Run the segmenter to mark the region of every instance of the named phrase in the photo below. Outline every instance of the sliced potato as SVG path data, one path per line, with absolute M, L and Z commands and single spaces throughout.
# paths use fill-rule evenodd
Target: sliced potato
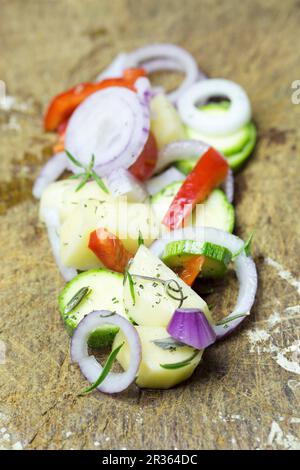
M 184 127 L 178 114 L 175 108 L 166 97 L 165 95 L 159 94 L 152 99 L 151 104 L 151 130 L 156 140 L 159 149 L 174 141 L 184 139 L 186 135 Z
M 104 192 L 94 180 L 87 183 L 78 191 L 75 191 L 79 184 L 78 180 L 73 180 L 68 179 L 55 182 L 47 186 L 42 195 L 40 203 L 40 219 L 44 221 L 44 215 L 50 209 L 55 209 L 58 213 L 61 222 L 63 222 L 76 208 L 80 202 L 87 200 L 108 201 L 113 200 L 111 195 Z
M 164 327 L 155 327 L 135 326 L 140 338 L 142 349 L 142 358 L 136 382 L 139 387 L 146 388 L 168 389 L 188 379 L 192 374 L 199 363 L 203 353 L 203 349 L 199 353 L 185 365 L 181 367 L 173 369 L 167 369 L 160 366 L 163 364 L 173 364 L 188 360 L 193 357 L 195 350 L 189 346 L 177 347 L 176 350 L 166 350 L 157 345 L 152 341 L 159 340 L 164 340 L 170 336 Z M 119 331 L 114 340 L 113 349 L 114 349 L 124 342 L 123 346 L 118 354 L 117 359 L 124 370 L 128 370 L 130 359 L 130 348 L 122 331 Z
M 124 286 L 124 300 L 125 310 L 129 317 L 133 319 L 138 325 L 147 326 L 159 326 L 166 327 L 172 317 L 174 312 L 180 305 L 179 299 L 181 294 L 177 292 L 170 292 L 176 299 L 168 295 L 164 286 L 159 280 L 175 280 L 180 287 L 183 299 L 181 307 L 189 308 L 196 307 L 202 310 L 205 314 L 210 322 L 212 322 L 211 316 L 206 302 L 168 267 L 148 249 L 142 245 L 139 248 L 129 268 L 129 272 L 132 277 L 127 276 Z M 157 281 L 145 280 L 135 275 L 147 276 L 158 279 Z M 133 286 L 130 285 L 130 278 L 133 282 Z M 174 282 L 171 287 L 176 288 Z M 132 287 L 134 292 L 134 299 L 132 293 Z
M 61 248 L 61 255 L 62 261 L 65 266 L 73 267 L 80 270 L 85 270 L 95 268 L 101 266 L 101 262 L 92 251 L 88 248 L 89 236 L 92 231 L 99 227 L 103 227 L 120 238 L 127 250 L 133 254 L 137 251 L 140 232 L 147 247 L 157 238 L 159 229 L 156 219 L 152 212 L 151 206 L 146 204 L 131 204 L 120 200 L 112 202 L 103 202 L 95 200 L 87 200 L 79 203 L 76 209 L 67 217 L 62 225 L 60 234 Z

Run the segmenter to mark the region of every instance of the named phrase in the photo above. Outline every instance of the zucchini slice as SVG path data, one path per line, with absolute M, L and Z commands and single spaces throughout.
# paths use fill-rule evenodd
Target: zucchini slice
M 189 223 L 196 226 L 208 226 L 221 229 L 228 232 L 232 232 L 234 227 L 234 222 L 235 218 L 233 205 L 232 207 L 223 191 L 219 189 L 215 189 L 210 195 L 204 203 L 200 204 L 194 209 L 192 217 Z M 151 198 L 151 202 L 154 212 L 159 220 L 162 220 L 170 205 L 174 197 L 182 184 L 182 182 L 174 182 L 164 188 Z
M 69 334 L 72 335 L 78 324 L 85 315 L 95 310 L 107 310 L 114 311 L 125 317 L 123 301 L 123 275 L 103 268 L 84 272 L 78 275 L 64 287 L 59 296 L 58 300 L 60 312 L 66 328 Z M 103 347 L 111 344 L 118 330 L 115 326 L 108 325 L 95 331 L 90 335 L 88 343 L 90 347 Z M 88 288 L 88 292 L 76 306 L 69 312 L 70 302 L 79 291 L 85 287 Z
M 201 271 L 201 277 L 208 278 L 218 278 L 223 277 L 232 258 L 232 253 L 224 247 L 208 242 L 203 243 L 191 240 L 182 240 L 168 243 L 165 248 L 162 258 L 162 261 L 171 268 L 182 268 L 192 257 L 202 255 L 205 259 Z

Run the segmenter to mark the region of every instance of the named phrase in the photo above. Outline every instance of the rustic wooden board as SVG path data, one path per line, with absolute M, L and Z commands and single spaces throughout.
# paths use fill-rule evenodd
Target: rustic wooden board
M 299 77 L 299 37 L 300 1 L 260 1 L 134 0 L 68 1 L 2 0 L 0 27 L 0 78 L 6 83 L 8 93 L 17 99 L 11 110 L 0 111 L 1 275 L 0 339 L 6 344 L 6 363 L 0 365 L 0 448 L 94 449 L 128 448 L 231 449 L 299 448 L 299 396 L 300 392 L 299 361 L 300 272 L 299 265 L 299 189 L 300 106 L 291 103 L 291 82 Z M 244 85 L 252 99 L 254 116 L 259 129 L 259 141 L 252 159 L 236 178 L 237 233 L 245 237 L 255 228 L 254 253 L 259 272 L 260 284 L 256 304 L 251 317 L 236 334 L 206 352 L 202 364 L 189 382 L 169 391 L 140 391 L 134 388 L 114 398 L 96 393 L 86 398 L 77 398 L 76 394 L 85 384 L 77 367 L 70 365 L 68 339 L 57 312 L 56 297 L 63 283 L 54 264 L 44 230 L 38 222 L 38 204 L 31 198 L 31 184 L 50 152 L 54 137 L 43 133 L 41 119 L 46 104 L 55 93 L 77 82 L 92 78 L 121 50 L 126 50 L 155 41 L 167 41 L 180 44 L 190 50 L 209 75 L 228 77 Z M 225 308 L 232 293 L 227 291 L 218 302 Z

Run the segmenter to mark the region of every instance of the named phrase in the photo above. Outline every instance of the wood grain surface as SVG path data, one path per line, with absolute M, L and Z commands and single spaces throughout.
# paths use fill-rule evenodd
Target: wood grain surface
M 0 347 L 6 350 L 6 360 L 2 357 L 0 368 L 0 448 L 51 449 L 291 449 L 300 447 L 299 319 L 300 315 L 299 222 L 300 170 L 300 105 L 292 104 L 292 82 L 300 77 L 299 31 L 300 17 L 300 0 L 199 1 L 195 0 L 85 0 L 0 0 L 0 79 L 5 82 L 8 94 L 16 99 L 8 110 L 0 109 L 0 217 L 1 233 L 0 246 L 1 274 Z M 77 367 L 70 364 L 69 340 L 60 320 L 56 300 L 63 283 L 54 263 L 44 229 L 38 221 L 38 204 L 31 196 L 31 186 L 42 165 L 50 155 L 55 136 L 42 132 L 42 114 L 52 95 L 78 82 L 92 79 L 120 50 L 129 50 L 154 41 L 177 43 L 188 49 L 209 76 L 230 78 L 245 87 L 253 103 L 253 114 L 259 130 L 258 144 L 252 158 L 236 177 L 237 234 L 244 237 L 255 229 L 254 254 L 259 274 L 259 289 L 252 315 L 234 335 L 206 351 L 202 362 L 191 380 L 170 391 L 142 391 L 134 387 L 115 397 L 95 393 L 84 398 L 77 397 L 85 382 Z M 234 295 L 233 288 L 220 288 L 215 309 L 225 311 Z M 168 84 L 174 79 L 163 76 L 156 79 Z

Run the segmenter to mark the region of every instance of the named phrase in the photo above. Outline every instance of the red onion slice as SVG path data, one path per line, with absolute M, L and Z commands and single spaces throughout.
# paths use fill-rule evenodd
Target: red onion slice
M 89 337 L 92 332 L 101 327 L 108 324 L 116 326 L 120 328 L 124 334 L 130 347 L 130 364 L 128 370 L 122 373 L 114 373 L 110 372 L 105 379 L 97 388 L 99 391 L 110 394 L 117 393 L 123 391 L 135 380 L 141 361 L 141 343 L 137 332 L 133 325 L 128 320 L 121 316 L 105 310 L 93 311 L 81 320 L 76 329 L 71 341 L 71 358 L 73 362 L 78 364 L 83 374 L 91 384 L 96 382 L 100 375 L 103 369 L 101 365 L 93 355 L 89 357 L 87 342 Z
M 248 97 L 244 89 L 239 85 L 229 80 L 221 79 L 208 79 L 194 84 L 180 96 L 178 103 L 178 110 L 183 122 L 192 128 L 207 135 L 225 135 L 238 130 L 250 120 L 251 116 L 251 105 Z M 230 106 L 228 110 L 220 115 L 210 115 L 206 112 L 199 109 L 199 103 L 204 103 L 211 98 L 217 96 L 226 96 L 230 102 Z
M 216 334 L 207 319 L 205 315 L 201 310 L 192 308 L 187 308 L 183 309 L 176 309 L 167 327 L 167 330 L 170 335 L 177 340 L 185 344 L 200 350 L 205 348 L 212 344 L 216 341 Z
M 51 183 L 57 180 L 60 175 L 64 172 L 68 165 L 67 158 L 64 152 L 60 152 L 51 157 L 43 167 L 41 171 L 34 184 L 32 192 L 35 198 L 40 199 L 42 193 L 47 186 Z
M 150 124 L 149 108 L 146 99 L 147 90 L 143 79 L 140 93 L 135 93 L 127 88 L 115 87 L 107 88 L 94 93 L 87 98 L 74 112 L 71 117 L 67 128 L 65 144 L 66 148 L 72 154 L 84 165 L 88 165 L 93 154 L 95 158 L 95 170 L 100 177 L 106 176 L 117 169 L 130 167 L 137 159 L 144 147 L 149 134 Z M 69 161 L 68 166 L 71 171 L 77 173 L 82 170 Z
M 72 280 L 77 274 L 76 268 L 71 268 L 64 266 L 61 260 L 60 251 L 60 237 L 59 239 L 60 225 L 59 216 L 56 210 L 52 209 L 49 209 L 43 213 L 43 219 L 47 227 L 48 236 L 49 240 L 55 260 L 60 272 L 65 280 L 68 281 Z
M 148 195 L 145 185 L 140 182 L 128 171 L 124 169 L 120 168 L 115 171 L 108 176 L 105 181 L 108 188 L 111 194 L 115 197 L 126 197 L 129 202 L 144 202 Z
M 224 320 L 228 320 L 227 324 L 218 325 L 214 327 L 218 339 L 230 333 L 244 320 L 245 316 L 249 315 L 254 302 L 257 289 L 257 273 L 255 264 L 252 258 L 245 255 L 243 249 L 234 261 L 234 266 L 239 283 L 239 291 L 237 301 L 234 310 L 226 316 Z M 234 235 L 221 230 L 209 227 L 188 227 L 186 228 L 173 231 L 156 241 L 151 245 L 150 249 L 156 256 L 161 257 L 165 247 L 170 241 L 183 240 L 196 240 L 202 242 L 210 242 L 225 247 L 234 254 L 243 248 L 244 243 L 241 239 Z
M 178 89 L 167 95 L 172 102 L 176 102 L 183 92 L 191 86 L 198 78 L 198 67 L 196 62 L 192 55 L 190 54 L 184 49 L 178 46 L 170 44 L 153 44 L 138 49 L 128 54 L 126 65 L 128 67 L 134 67 L 143 66 L 143 63 L 147 63 L 152 59 L 172 60 L 172 63 L 176 62 L 180 65 L 181 69 L 185 72 L 186 76 L 182 84 L 178 88 Z
M 185 179 L 185 175 L 178 170 L 174 167 L 171 167 L 165 171 L 157 176 L 154 177 L 145 182 L 148 191 L 150 195 L 154 195 L 155 194 L 170 184 L 175 182 L 182 181 Z

